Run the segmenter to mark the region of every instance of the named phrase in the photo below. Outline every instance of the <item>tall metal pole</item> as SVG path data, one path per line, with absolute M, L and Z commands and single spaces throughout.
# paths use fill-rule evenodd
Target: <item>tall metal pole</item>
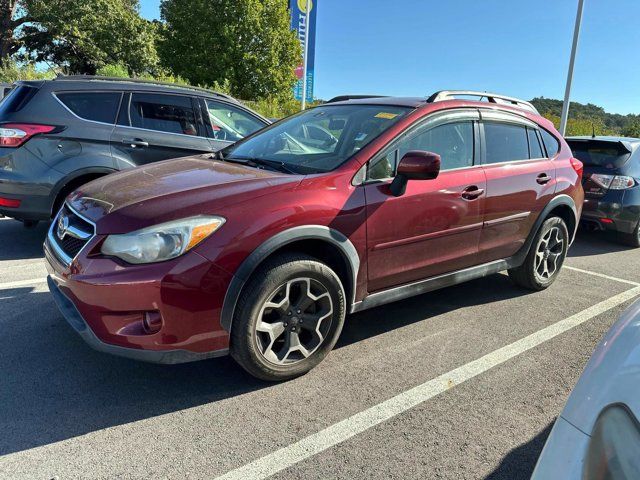
M 310 23 L 310 19 L 311 0 L 306 0 L 305 25 L 305 38 L 304 45 L 303 68 L 303 76 L 302 95 L 301 110 L 305 110 L 306 106 L 307 86 L 308 53 Z
M 573 40 L 570 60 L 566 86 L 564 100 L 561 117 L 560 130 L 561 135 L 565 136 L 570 103 L 570 96 L 573 74 L 576 54 L 577 50 L 583 12 L 584 0 L 578 0 L 578 8 L 574 30 Z

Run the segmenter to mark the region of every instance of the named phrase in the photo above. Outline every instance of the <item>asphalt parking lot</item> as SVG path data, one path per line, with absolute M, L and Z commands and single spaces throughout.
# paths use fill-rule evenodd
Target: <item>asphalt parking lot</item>
M 640 256 L 637 251 L 608 241 L 601 235 L 580 233 L 558 281 L 545 292 L 532 293 L 513 286 L 506 275 L 500 274 L 350 316 L 337 347 L 321 365 L 306 376 L 286 383 L 270 384 L 253 379 L 228 358 L 175 366 L 156 366 L 108 356 L 90 350 L 60 316 L 47 290 L 41 248 L 47 225 L 25 231 L 18 222 L 0 218 L 0 477 L 37 479 L 98 478 L 213 478 L 225 474 L 229 479 L 273 474 L 273 478 L 446 478 L 528 479 L 551 427 L 597 343 L 625 307 L 640 293 Z

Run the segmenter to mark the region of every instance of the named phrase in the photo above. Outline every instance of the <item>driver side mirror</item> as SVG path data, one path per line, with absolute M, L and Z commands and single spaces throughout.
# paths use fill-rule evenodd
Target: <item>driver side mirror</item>
M 401 196 L 405 193 L 408 180 L 431 180 L 437 178 L 440 172 L 441 156 L 432 152 L 417 150 L 406 152 L 402 158 L 398 166 L 396 175 L 390 186 L 390 190 L 393 195 L 397 197 Z

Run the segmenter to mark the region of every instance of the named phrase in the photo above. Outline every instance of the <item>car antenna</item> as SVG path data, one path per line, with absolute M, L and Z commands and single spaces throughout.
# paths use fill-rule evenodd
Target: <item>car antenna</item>
M 595 126 L 593 122 L 592 123 L 592 138 L 595 139 L 596 137 L 595 130 Z

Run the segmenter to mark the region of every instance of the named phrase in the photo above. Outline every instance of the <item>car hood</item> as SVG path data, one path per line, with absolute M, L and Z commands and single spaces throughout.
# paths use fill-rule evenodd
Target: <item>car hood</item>
M 631 305 L 604 337 L 594 352 L 577 384 L 571 394 L 561 416 L 587 434 L 591 434 L 596 420 L 601 411 L 608 405 L 619 403 L 626 405 L 636 418 L 640 420 L 640 300 Z
M 211 159 L 204 156 L 196 156 L 160 162 L 112 174 L 86 184 L 72 194 L 67 201 L 76 212 L 96 224 L 96 233 L 123 233 L 159 223 L 189 216 L 209 214 L 222 214 L 221 210 L 227 205 L 245 201 L 279 189 L 295 187 L 303 177 L 294 175 L 289 175 Z

